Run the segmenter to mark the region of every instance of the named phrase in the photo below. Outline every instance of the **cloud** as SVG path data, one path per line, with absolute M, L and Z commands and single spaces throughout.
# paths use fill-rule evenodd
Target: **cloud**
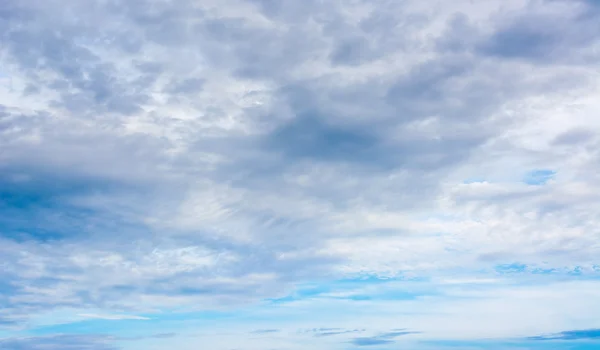
M 600 29 L 595 22 L 596 15 L 589 9 L 594 4 L 582 2 L 547 1 L 545 9 L 537 9 L 502 23 L 498 29 L 481 45 L 480 49 L 483 53 L 504 58 L 518 58 L 542 63 L 551 61 L 572 60 L 574 56 L 585 56 L 575 52 L 589 48 L 596 39 L 595 33 Z
M 364 337 L 354 338 L 351 343 L 358 346 L 372 346 L 390 344 L 394 343 L 394 338 L 407 335 L 420 333 L 418 332 L 399 330 L 389 332 L 380 334 L 376 336 L 370 337 Z
M 269 136 L 268 148 L 283 151 L 286 159 L 293 158 L 305 158 L 321 160 L 344 161 L 351 161 L 355 159 L 363 162 L 367 159 L 374 159 L 377 153 L 374 149 L 376 145 L 376 138 L 358 131 L 346 130 L 342 127 L 323 125 L 318 118 L 308 116 L 301 117 L 282 127 Z
M 61 335 L 56 336 L 23 338 L 18 338 L 0 339 L 0 343 L 2 349 L 11 350 L 23 350 L 27 349 L 36 350 L 72 349 L 91 350 L 117 350 L 117 347 L 110 345 L 109 339 L 103 337 L 88 335 L 79 336 Z
M 117 339 L 121 340 L 136 341 L 140 340 L 155 339 L 168 339 L 173 338 L 177 336 L 177 333 L 171 332 L 167 333 L 158 333 L 149 335 L 139 336 L 121 337 Z
M 281 330 L 275 329 L 261 329 L 257 330 L 251 332 L 254 334 L 263 334 L 276 333 L 280 331 Z
M 88 314 L 81 314 L 77 315 L 88 319 L 116 320 L 150 320 L 150 318 L 146 317 L 131 315 L 108 315 Z
M 537 336 L 527 338 L 530 340 L 587 340 L 600 339 L 600 329 L 589 329 L 587 330 L 582 330 L 564 331 L 559 333 L 548 335 Z
M 360 346 L 372 346 L 389 344 L 393 343 L 393 341 L 384 339 L 365 337 L 367 338 L 356 338 L 351 342 L 355 345 Z
M 319 328 L 321 329 L 317 329 L 311 330 L 314 332 L 314 336 L 317 337 L 325 337 L 341 335 L 363 332 L 366 330 L 364 329 L 352 329 L 330 328 Z
M 598 272 L 598 215 L 594 205 L 600 199 L 597 49 L 600 12 L 594 1 L 456 1 L 433 8 L 423 1 L 281 2 L 267 0 L 185 1 L 92 1 L 68 4 L 63 0 L 27 1 L 7 0 L 0 11 L 0 137 L 0 324 L 31 330 L 57 311 L 105 321 L 146 320 L 135 327 L 155 327 L 174 313 L 264 308 L 251 315 L 263 321 L 265 330 L 298 328 L 265 321 L 271 314 L 311 305 L 367 305 L 385 313 L 390 301 L 413 305 L 432 299 L 456 314 L 453 296 L 474 297 L 461 288 L 526 291 L 502 284 L 502 277 L 537 286 L 577 278 L 591 278 Z M 314 342 L 353 336 L 363 324 L 340 324 L 341 329 L 321 330 L 308 336 Z M 400 336 L 379 336 L 348 339 L 356 345 L 385 345 Z M 435 334 L 421 318 L 423 337 Z M 353 280 L 360 275 L 378 276 L 359 283 Z M 497 281 L 484 287 L 473 279 Z M 39 341 L 80 341 L 66 337 Z M 554 319 L 564 329 L 577 329 Z M 543 331 L 557 332 L 545 322 Z M 240 326 L 239 335 L 253 331 Z

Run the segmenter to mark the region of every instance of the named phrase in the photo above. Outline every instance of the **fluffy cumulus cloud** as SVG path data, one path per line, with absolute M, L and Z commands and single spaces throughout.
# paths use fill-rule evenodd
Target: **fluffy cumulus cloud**
M 600 139 L 599 96 L 600 3 L 591 0 L 389 1 L 338 0 L 322 1 L 223 0 L 4 0 L 0 6 L 0 322 L 1 349 L 197 349 L 289 349 L 408 348 L 588 349 L 598 345 L 600 291 Z

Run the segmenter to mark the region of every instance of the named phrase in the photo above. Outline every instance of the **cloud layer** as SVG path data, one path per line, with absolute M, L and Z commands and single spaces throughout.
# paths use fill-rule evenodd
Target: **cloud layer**
M 600 6 L 594 1 L 522 0 L 473 2 L 391 1 L 150 0 L 30 1 L 6 0 L 0 7 L 0 301 L 0 340 L 8 349 L 41 348 L 81 349 L 152 348 L 143 338 L 184 327 L 181 348 L 194 345 L 195 313 L 229 318 L 236 335 L 211 341 L 214 349 L 313 346 L 385 346 L 396 342 L 449 337 L 439 322 L 442 312 L 456 320 L 453 332 L 474 338 L 467 314 L 477 315 L 490 336 L 505 338 L 553 334 L 570 341 L 568 330 L 600 328 L 591 316 L 600 306 L 600 296 L 593 293 L 600 268 L 600 213 L 595 207 L 600 199 L 600 122 L 597 113 Z M 512 326 L 522 302 L 540 297 L 530 310 L 538 314 L 558 300 L 587 297 L 567 305 L 540 326 L 518 331 Z M 393 305 L 407 306 L 416 325 L 400 337 L 386 324 L 404 310 Z M 328 304 L 337 316 L 322 325 L 304 323 L 304 314 L 320 315 Z M 108 331 L 109 323 L 130 322 L 134 335 Z M 459 311 L 464 307 L 490 311 L 497 319 L 485 321 L 476 311 Z M 296 329 L 336 328 L 307 336 Z M 97 344 L 97 334 L 108 334 L 110 342 Z M 505 300 L 506 318 L 493 300 Z M 381 313 L 360 314 L 364 304 Z M 344 305 L 354 305 L 346 320 Z M 544 294 L 549 286 L 562 292 Z

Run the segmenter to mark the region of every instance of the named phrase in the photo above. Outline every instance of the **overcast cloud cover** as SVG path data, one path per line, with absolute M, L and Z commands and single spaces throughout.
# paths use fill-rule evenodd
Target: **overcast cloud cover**
M 600 346 L 600 42 L 600 2 L 592 0 L 2 0 L 0 10 L 0 350 L 106 350 L 425 349 L 595 349 Z

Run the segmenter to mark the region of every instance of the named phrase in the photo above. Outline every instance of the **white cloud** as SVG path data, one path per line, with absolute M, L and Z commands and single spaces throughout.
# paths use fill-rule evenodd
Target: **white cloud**
M 87 319 L 91 319 L 112 320 L 150 320 L 150 318 L 146 317 L 131 315 L 119 315 L 115 314 L 111 315 L 95 314 L 80 314 L 77 316 L 80 316 Z

